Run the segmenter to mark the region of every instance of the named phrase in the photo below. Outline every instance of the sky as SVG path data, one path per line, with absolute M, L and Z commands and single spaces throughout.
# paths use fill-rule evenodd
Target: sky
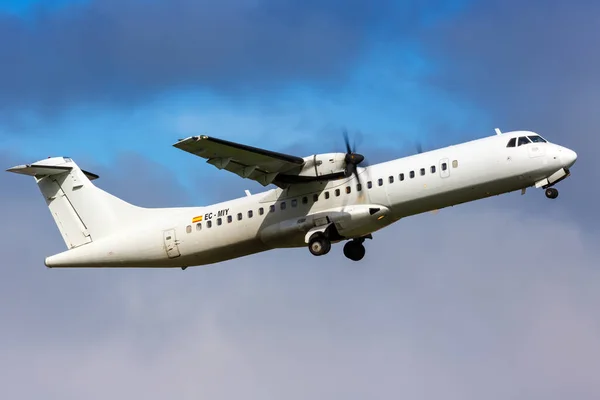
M 250 399 L 363 398 L 466 399 L 597 399 L 600 395 L 600 259 L 597 203 L 600 162 L 594 153 L 598 147 L 600 67 L 599 43 L 600 3 L 591 1 L 476 1 L 244 0 L 207 1 L 177 0 L 0 0 L 0 159 L 5 169 L 51 156 L 71 156 L 83 168 L 101 175 L 96 185 L 132 203 L 148 207 L 202 205 L 242 196 L 244 189 L 261 190 L 261 186 L 215 168 L 171 145 L 181 138 L 200 133 L 300 156 L 343 150 L 342 129 L 347 128 L 371 164 L 411 154 L 417 142 L 430 149 L 494 134 L 494 130 L 528 129 L 578 152 L 579 158 L 555 202 L 545 198 L 542 191 L 509 194 L 406 219 L 375 234 L 361 263 L 346 261 L 338 244 L 326 257 L 314 257 L 305 249 L 276 250 L 210 266 L 175 270 L 48 270 L 43 264 L 44 257 L 64 250 L 64 245 L 34 181 L 10 173 L 0 174 L 0 235 L 4 256 L 0 264 L 0 393 L 3 398 L 94 399 L 108 397 Z

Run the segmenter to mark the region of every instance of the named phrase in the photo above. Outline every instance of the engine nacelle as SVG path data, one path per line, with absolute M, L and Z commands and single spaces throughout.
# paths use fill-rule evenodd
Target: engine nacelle
M 310 156 L 304 158 L 305 162 L 301 171 L 299 171 L 298 176 L 312 178 L 323 177 L 325 178 L 332 175 L 344 174 L 346 166 L 345 158 L 346 154 L 344 153 L 324 153 Z
M 390 211 L 387 207 L 375 204 L 359 204 L 344 207 L 330 214 L 329 219 L 334 224 L 337 231 L 341 236 L 349 238 L 361 237 L 377 230 L 388 224 L 388 222 L 382 220 L 389 215 Z

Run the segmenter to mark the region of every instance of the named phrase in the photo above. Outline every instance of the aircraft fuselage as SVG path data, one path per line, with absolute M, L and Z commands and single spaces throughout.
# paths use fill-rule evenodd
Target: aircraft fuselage
M 333 242 L 364 237 L 406 217 L 492 196 L 524 189 L 532 186 L 549 187 L 553 184 L 546 180 L 553 176 L 555 180 L 565 179 L 577 157 L 573 151 L 553 143 L 539 142 L 507 148 L 509 139 L 535 135 L 531 132 L 511 132 L 451 146 L 358 169 L 359 181 L 353 176 L 336 180 L 292 185 L 286 189 L 275 189 L 208 206 L 158 210 L 141 218 L 122 231 L 45 259 L 47 267 L 184 267 L 210 264 L 276 248 L 307 247 L 307 231 L 328 224 L 335 233 L 332 237 Z

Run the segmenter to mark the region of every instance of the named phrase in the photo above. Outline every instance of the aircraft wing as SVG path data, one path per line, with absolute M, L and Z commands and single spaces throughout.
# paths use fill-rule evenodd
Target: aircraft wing
M 273 182 L 277 175 L 300 167 L 304 164 L 305 160 L 299 157 L 270 151 L 203 135 L 190 137 L 179 141 L 172 146 L 203 158 L 209 163 L 220 169 L 224 169 L 245 178 L 254 180 L 266 186 Z

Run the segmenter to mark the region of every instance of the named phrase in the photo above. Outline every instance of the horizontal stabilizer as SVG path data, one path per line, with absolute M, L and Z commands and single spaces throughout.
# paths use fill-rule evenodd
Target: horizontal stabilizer
M 44 165 L 34 164 L 28 164 L 26 165 L 22 165 L 16 166 L 8 169 L 6 171 L 21 174 L 37 177 L 49 176 L 71 171 L 73 167 L 69 166 Z M 89 180 L 94 180 L 99 178 L 99 176 L 95 174 L 81 170 L 86 176 Z

